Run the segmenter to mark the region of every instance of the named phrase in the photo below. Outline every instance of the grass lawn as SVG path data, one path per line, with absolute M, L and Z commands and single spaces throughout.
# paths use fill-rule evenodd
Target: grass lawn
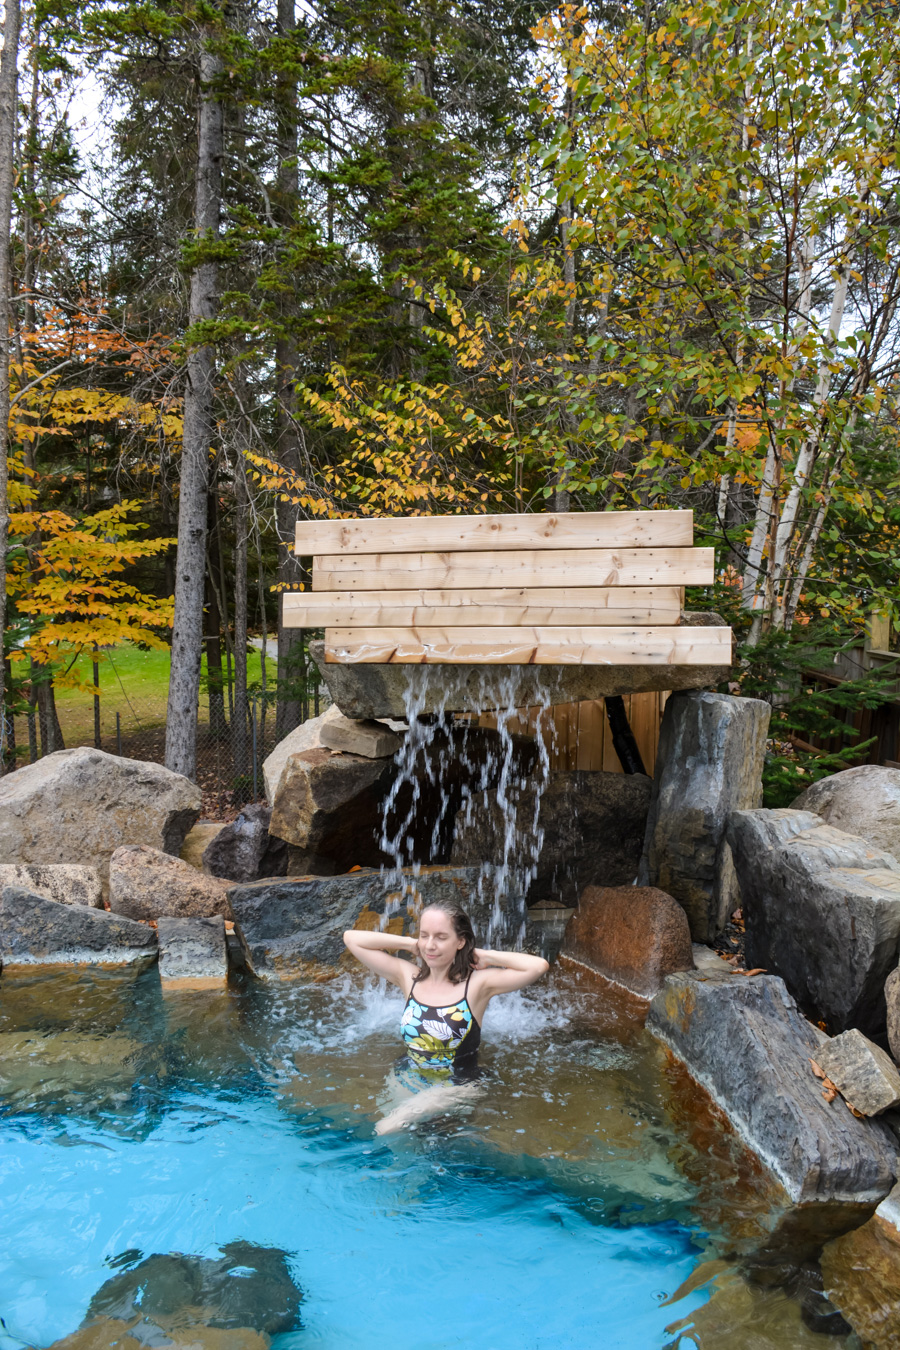
M 165 722 L 171 659 L 169 649 L 144 651 L 128 644 L 101 652 L 99 672 L 101 695 L 101 725 L 104 736 L 115 734 L 115 714 L 119 711 L 123 735 L 135 729 L 157 726 Z M 66 744 L 70 746 L 93 741 L 93 695 L 79 688 L 56 688 L 56 704 Z M 261 653 L 253 648 L 248 655 L 248 684 L 253 685 L 261 680 Z M 76 661 L 73 672 L 86 682 L 92 681 L 92 663 L 90 654 L 82 654 Z M 267 683 L 272 686 L 277 676 L 277 663 L 267 654 Z M 204 686 L 201 690 L 201 721 L 208 717 L 208 704 Z M 206 662 L 204 655 L 201 676 L 205 686 Z M 24 726 L 16 731 L 20 737 L 26 733 Z M 274 652 L 274 642 L 269 649 Z

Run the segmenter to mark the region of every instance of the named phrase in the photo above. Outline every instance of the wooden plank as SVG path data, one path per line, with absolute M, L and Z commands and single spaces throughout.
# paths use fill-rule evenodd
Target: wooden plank
M 402 627 L 498 626 L 661 625 L 677 623 L 681 610 L 681 588 L 674 586 L 651 587 L 505 588 L 458 590 L 324 591 L 286 592 L 283 596 L 283 621 L 287 628 L 317 628 L 329 626 Z
M 540 514 L 430 516 L 340 520 L 297 521 L 294 549 L 299 556 L 328 553 L 352 554 L 493 550 L 550 549 L 589 547 L 689 546 L 693 541 L 693 514 L 691 510 L 659 511 L 587 512 Z
M 499 554 L 494 552 L 452 553 L 412 553 L 402 556 L 378 553 L 354 556 L 324 555 L 314 558 L 312 586 L 314 591 L 368 591 L 426 589 L 478 590 L 495 587 L 592 587 L 710 585 L 714 579 L 714 550 L 710 548 L 648 548 L 612 550 L 588 549 L 568 549 L 551 552 L 524 551 Z
M 402 663 L 557 664 L 612 665 L 728 665 L 731 660 L 731 629 L 724 627 L 601 628 L 588 626 L 560 628 L 547 627 L 482 629 L 478 628 L 327 628 L 325 632 L 325 661 L 332 663 Z

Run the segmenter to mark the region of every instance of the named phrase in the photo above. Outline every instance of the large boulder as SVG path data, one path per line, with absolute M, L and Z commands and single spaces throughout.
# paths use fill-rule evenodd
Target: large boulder
M 116 966 L 149 965 L 157 956 L 157 936 L 149 926 L 91 907 L 59 903 L 14 887 L 5 887 L 0 894 L 0 958 L 4 967 L 50 964 L 96 964 Z
M 202 868 L 209 875 L 237 882 L 256 880 L 262 877 L 286 875 L 288 849 L 284 841 L 271 837 L 269 831 L 271 809 L 262 802 L 244 807 L 235 820 L 223 826 L 209 842 L 202 853 Z
M 746 962 L 752 967 L 762 967 L 783 977 L 793 997 L 813 1020 L 824 1020 L 832 1033 L 855 1027 L 876 1038 L 883 1034 L 885 1025 L 884 985 L 889 971 L 897 965 L 900 946 L 900 861 L 860 838 L 834 829 L 812 813 L 784 809 L 734 812 L 728 832 L 743 898 Z
M 690 931 L 685 913 L 675 900 L 657 889 L 632 886 L 614 887 L 593 886 L 585 890 L 567 924 L 559 955 L 595 972 L 644 998 L 651 998 L 659 989 L 665 977 L 676 971 L 693 969 L 694 963 Z
M 273 806 L 281 775 L 289 757 L 304 751 L 321 747 L 321 732 L 324 726 L 342 715 L 336 705 L 332 704 L 321 714 L 302 723 L 279 742 L 263 762 L 263 775 L 266 797 L 269 807 Z
M 183 917 L 204 917 L 218 914 L 230 917 L 227 901 L 228 881 L 201 873 L 179 858 L 172 857 L 148 846 L 137 845 L 118 848 L 110 859 L 109 900 L 111 911 L 138 920 L 156 919 L 162 916 Z
M 421 713 L 480 712 L 488 709 L 545 706 L 593 700 L 610 695 L 621 695 L 655 690 L 698 689 L 721 683 L 729 677 L 730 664 L 711 666 L 681 666 L 669 664 L 608 665 L 444 664 L 409 665 L 385 663 L 326 663 L 323 641 L 312 641 L 308 647 L 335 704 L 349 719 L 407 718 L 414 693 L 416 707 Z M 682 613 L 680 624 L 695 627 L 725 627 L 724 620 L 715 613 Z
M 96 867 L 74 864 L 15 864 L 5 863 L 0 865 L 0 887 L 13 886 L 64 904 L 75 904 L 91 907 L 102 907 L 102 885 L 99 871 Z
M 824 1286 L 830 1301 L 838 1308 L 865 1345 L 882 1350 L 900 1350 L 900 1185 L 897 1185 L 867 1223 L 827 1244 L 822 1252 L 821 1264 Z
M 390 762 L 334 752 L 323 747 L 291 755 L 286 762 L 277 791 L 269 827 L 271 835 L 309 853 L 333 860 L 339 871 L 355 866 L 377 866 L 384 860 L 379 844 L 381 829 L 381 804 L 390 784 Z
M 99 868 L 105 884 L 111 854 L 124 842 L 146 845 L 177 857 L 187 834 L 200 814 L 201 790 L 192 781 L 157 764 L 119 757 L 96 749 L 81 747 L 51 754 L 0 779 L 0 858 L 7 863 L 77 863 Z
M 891 972 L 885 984 L 885 994 L 887 1021 L 887 1033 L 888 1043 L 894 1060 L 900 1065 L 900 966 Z
M 667 702 L 662 722 L 639 883 L 658 887 L 678 900 L 688 915 L 693 939 L 708 943 L 724 926 L 730 913 L 741 904 L 725 830 L 730 812 L 762 805 L 762 772 L 771 708 L 766 702 L 704 691 L 675 694 Z
M 166 917 L 160 918 L 157 925 L 159 949 L 159 975 L 164 985 L 195 988 L 220 987 L 226 982 L 228 968 L 224 920 L 220 915 L 209 918 L 188 918 Z
M 461 904 L 469 914 L 481 941 L 485 943 L 492 922 L 493 894 L 484 887 L 480 868 L 435 868 L 404 872 L 400 889 L 394 889 L 377 871 L 361 871 L 346 876 L 293 878 L 275 881 L 263 881 L 230 889 L 229 898 L 235 921 L 235 929 L 243 946 L 250 971 L 262 979 L 275 979 L 287 976 L 321 977 L 336 973 L 346 965 L 342 932 L 353 927 L 374 928 L 383 921 L 386 910 L 390 913 L 390 932 L 412 932 L 422 908 L 443 900 Z M 508 933 L 496 932 L 491 941 L 509 940 L 522 924 L 523 906 L 512 903 L 508 915 Z
M 900 770 L 879 765 L 865 764 L 830 775 L 811 785 L 792 804 L 793 809 L 812 812 L 823 818 L 826 823 L 844 832 L 862 837 L 875 847 L 886 851 L 900 859 Z
M 828 1103 L 810 1065 L 827 1037 L 802 1016 L 781 979 L 772 975 L 753 976 L 696 972 L 672 974 L 650 1004 L 647 1026 L 686 1066 L 691 1075 L 707 1090 L 762 1162 L 773 1172 L 794 1202 L 877 1204 L 890 1190 L 898 1171 L 897 1141 L 886 1124 L 854 1118 L 842 1102 Z
M 511 835 L 505 810 L 495 790 L 473 795 L 457 816 L 451 863 L 456 866 L 470 866 L 484 862 L 501 866 L 512 838 L 517 850 L 507 860 L 514 871 L 523 864 L 523 853 L 533 849 L 536 856 L 536 871 L 527 893 L 529 905 L 548 898 L 574 905 L 587 886 L 603 883 L 613 886 L 628 885 L 636 878 L 652 785 L 646 776 L 580 770 L 552 773 L 543 790 L 527 783 L 513 796 Z

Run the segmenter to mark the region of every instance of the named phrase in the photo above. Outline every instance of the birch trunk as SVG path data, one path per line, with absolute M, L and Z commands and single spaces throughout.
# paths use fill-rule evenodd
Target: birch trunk
M 17 104 L 18 58 L 20 17 L 19 0 L 6 0 L 3 30 L 3 49 L 0 58 L 0 775 L 6 771 L 7 726 L 6 709 L 6 563 L 9 528 L 8 472 L 7 458 L 9 445 L 8 425 L 10 406 L 10 325 L 10 239 Z
M 210 446 L 215 432 L 213 410 L 215 357 L 212 345 L 194 348 L 188 356 L 179 506 L 174 619 L 166 736 L 165 766 L 189 777 L 196 778 L 196 746 L 202 645 Z M 198 157 L 195 197 L 195 228 L 199 238 L 217 239 L 219 231 L 224 126 L 222 105 L 211 86 L 223 69 L 219 58 L 203 46 L 200 56 L 200 94 L 198 128 Z M 217 310 L 217 262 L 207 260 L 196 265 L 191 275 L 190 324 L 213 319 Z

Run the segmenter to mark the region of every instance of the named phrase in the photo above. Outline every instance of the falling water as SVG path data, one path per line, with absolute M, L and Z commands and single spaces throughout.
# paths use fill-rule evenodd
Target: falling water
M 475 708 L 490 708 L 496 717 L 496 737 L 487 742 L 485 732 L 474 722 L 448 712 L 449 682 L 442 683 L 437 707 L 434 702 L 434 668 L 426 666 L 410 666 L 405 690 L 404 711 L 408 730 L 395 760 L 396 775 L 383 805 L 380 847 L 391 861 L 381 872 L 396 899 L 384 918 L 385 925 L 413 890 L 423 863 L 421 837 L 424 816 L 431 812 L 432 824 L 424 862 L 437 861 L 446 850 L 457 818 L 464 828 L 471 826 L 477 810 L 486 808 L 485 795 L 492 792 L 496 811 L 495 854 L 481 862 L 477 891 L 482 913 L 490 906 L 485 941 L 502 931 L 506 940 L 515 935 L 517 916 L 520 942 L 524 935 L 525 897 L 537 871 L 544 834 L 539 818 L 541 799 L 549 777 L 550 750 L 543 733 L 548 703 L 538 708 L 531 751 L 526 754 L 523 739 L 512 731 L 520 713 L 515 704 L 517 677 L 513 668 L 484 667 L 470 698 Z M 549 721 L 550 735 L 555 737 L 555 725 Z

